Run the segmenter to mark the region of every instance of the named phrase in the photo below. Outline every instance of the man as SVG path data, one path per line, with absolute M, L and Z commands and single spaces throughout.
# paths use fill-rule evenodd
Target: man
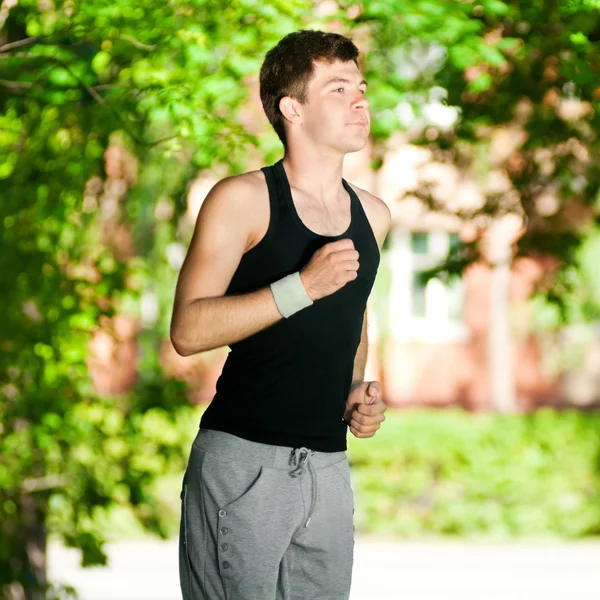
M 285 157 L 275 165 L 220 181 L 204 200 L 177 286 L 170 336 L 177 351 L 184 356 L 225 345 L 231 347 L 212 402 L 203 415 L 183 482 L 180 539 L 180 578 L 184 600 L 345 600 L 349 597 L 353 552 L 353 496 L 346 453 L 346 429 L 361 438 L 373 436 L 385 417 L 379 382 L 363 382 L 367 345 L 366 305 L 379 264 L 379 252 L 390 223 L 390 211 L 381 200 L 341 179 L 344 155 L 365 147 L 369 133 L 369 114 L 365 83 L 357 64 L 358 50 L 347 37 L 315 31 L 302 31 L 288 35 L 266 55 L 260 74 L 261 98 L 266 114 L 285 147 Z

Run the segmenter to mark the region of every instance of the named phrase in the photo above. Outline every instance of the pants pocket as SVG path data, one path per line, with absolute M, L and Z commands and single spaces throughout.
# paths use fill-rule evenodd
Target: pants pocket
M 353 493 L 351 482 L 351 476 L 350 467 L 347 459 L 344 459 L 339 462 L 334 464 L 335 469 L 338 473 L 340 477 L 349 490 Z
M 202 481 L 205 495 L 209 498 L 210 509 L 217 513 L 231 509 L 244 503 L 246 497 L 253 493 L 263 475 L 263 466 L 239 462 L 207 452 L 204 462 Z
M 334 464 L 334 468 L 342 482 L 343 489 L 348 493 L 351 505 L 352 515 L 352 524 L 353 538 L 355 533 L 354 516 L 355 511 L 354 500 L 354 492 L 351 483 L 351 473 L 349 464 L 347 459 L 346 459 Z
M 260 536 L 262 519 L 261 515 L 264 502 L 262 484 L 266 471 L 263 467 L 230 459 L 212 454 L 207 454 L 205 462 L 203 482 L 211 519 L 215 523 L 216 543 L 215 556 L 217 563 L 216 567 L 223 585 L 226 598 L 236 594 L 236 583 L 251 576 L 249 565 L 256 559 L 252 555 L 260 546 L 260 539 L 254 539 Z

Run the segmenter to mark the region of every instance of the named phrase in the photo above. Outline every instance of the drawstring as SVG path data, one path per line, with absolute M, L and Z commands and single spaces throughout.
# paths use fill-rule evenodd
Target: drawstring
M 305 466 L 308 466 L 308 469 L 311 476 L 312 490 L 312 499 L 307 520 L 305 524 L 305 528 L 309 526 L 317 501 L 317 493 L 316 476 L 310 457 L 314 452 L 304 447 L 292 449 L 290 457 L 290 464 L 296 467 L 290 473 L 291 477 L 295 478 L 302 475 L 305 471 Z

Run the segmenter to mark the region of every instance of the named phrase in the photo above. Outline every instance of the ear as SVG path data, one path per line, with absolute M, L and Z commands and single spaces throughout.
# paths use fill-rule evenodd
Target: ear
M 281 113 L 286 120 L 291 123 L 295 124 L 299 123 L 302 119 L 300 104 L 297 100 L 289 96 L 286 96 L 280 99 L 279 108 Z

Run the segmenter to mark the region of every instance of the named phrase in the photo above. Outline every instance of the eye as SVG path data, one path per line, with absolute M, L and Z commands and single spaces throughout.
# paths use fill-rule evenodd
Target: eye
M 343 92 L 344 90 L 343 86 L 342 88 L 338 88 L 332 91 L 337 92 Z

